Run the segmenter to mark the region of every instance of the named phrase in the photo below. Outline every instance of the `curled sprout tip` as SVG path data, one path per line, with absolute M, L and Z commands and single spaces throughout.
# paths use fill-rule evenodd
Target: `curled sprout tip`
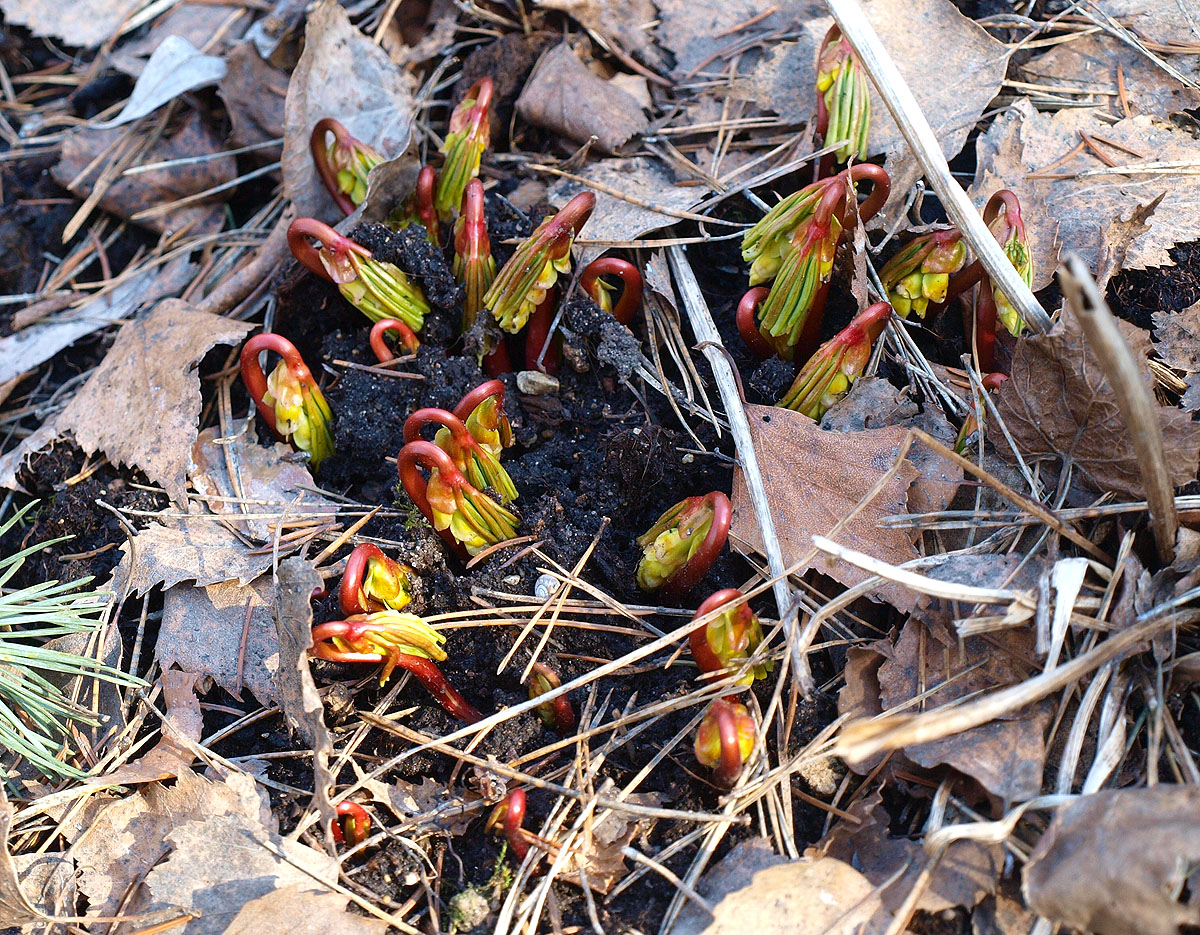
M 371 820 L 369 813 L 358 803 L 347 800 L 338 804 L 336 808 L 337 819 L 332 826 L 332 832 L 335 842 L 341 845 L 353 847 L 365 841 L 369 835 Z
M 526 812 L 526 792 L 522 789 L 514 789 L 506 795 L 491 812 L 485 826 L 485 830 L 493 833 L 500 832 L 504 836 L 517 859 L 523 861 L 528 853 L 529 847 L 523 826 Z
M 376 545 L 365 543 L 355 547 L 348 559 L 339 590 L 339 605 L 342 613 L 348 616 L 389 610 L 400 611 L 411 602 L 412 569 L 389 558 Z
M 365 200 L 369 172 L 384 159 L 376 150 L 352 136 L 342 124 L 333 118 L 324 118 L 315 124 L 310 140 L 314 162 L 319 176 L 340 210 L 348 216 Z
M 745 706 L 729 699 L 717 699 L 712 704 L 698 727 L 694 743 L 694 751 L 697 761 L 702 765 L 714 769 L 714 783 L 724 789 L 732 789 L 753 749 L 756 737 L 756 725 Z
M 601 257 L 591 262 L 580 275 L 580 287 L 605 311 L 611 314 L 621 324 L 629 327 L 641 305 L 644 283 L 638 268 L 627 261 L 613 257 Z M 602 279 L 608 274 L 622 281 L 622 289 L 620 297 L 614 305 L 612 293 L 616 290 Z
M 693 589 L 709 570 L 726 543 L 732 512 L 728 497 L 718 490 L 705 495 L 689 497 L 664 512 L 650 529 L 636 540 L 644 551 L 636 572 L 637 583 L 644 591 L 661 593 L 670 598 L 681 598 Z
M 260 415 L 279 439 L 290 443 L 298 450 L 308 454 L 314 470 L 335 451 L 331 426 L 333 415 L 311 372 L 294 345 L 278 334 L 264 333 L 250 338 L 241 349 L 240 365 L 243 382 Z M 258 361 L 261 351 L 275 351 L 282 359 L 268 377 Z

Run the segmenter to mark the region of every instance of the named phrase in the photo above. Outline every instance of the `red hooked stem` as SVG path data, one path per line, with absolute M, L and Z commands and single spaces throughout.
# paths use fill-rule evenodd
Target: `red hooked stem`
M 463 396 L 452 411 L 454 416 L 461 420 L 465 421 L 481 403 L 490 397 L 496 396 L 498 407 L 503 411 L 505 395 L 505 385 L 500 379 L 492 379 L 480 384 Z
M 992 372 L 987 374 L 981 379 L 981 384 L 985 391 L 997 390 L 1008 378 L 1006 374 L 998 372 Z
M 569 735 L 575 728 L 577 721 L 573 707 L 566 695 L 561 695 L 546 703 L 552 712 L 555 732 L 565 736 Z M 555 671 L 542 663 L 536 663 L 532 666 L 530 681 L 532 698 L 537 696 L 533 694 L 532 687 L 535 679 L 541 679 L 550 690 L 561 686 L 561 681 Z
M 371 817 L 362 806 L 355 802 L 346 800 L 338 804 L 336 808 L 337 817 L 332 826 L 332 831 L 335 842 L 341 845 L 357 846 L 367 839 L 371 823 Z
M 354 625 L 345 621 L 332 621 L 315 626 L 312 631 L 313 646 L 310 651 L 313 656 L 329 661 L 355 663 L 385 663 L 394 669 L 398 668 L 409 671 L 435 700 L 450 714 L 468 724 L 473 724 L 482 719 L 482 715 L 449 683 L 440 669 L 432 660 L 419 656 L 398 652 L 387 654 L 344 651 L 337 649 L 330 641 L 335 638 L 346 638 L 354 633 Z
M 999 217 L 1001 208 L 1004 209 L 1005 220 L 1011 231 L 1015 232 L 1020 239 L 1024 240 L 1026 236 L 1020 204 L 1016 194 L 1006 189 L 998 191 L 991 196 L 985 206 L 982 216 L 985 224 L 989 225 Z
M 395 331 L 399 337 L 399 343 L 410 353 L 416 353 L 420 345 L 418 337 L 407 324 L 397 319 L 382 319 L 374 324 L 369 334 L 369 344 L 379 363 L 386 364 L 392 361 L 396 356 L 386 342 L 385 335 L 391 331 Z
M 721 660 L 713 651 L 707 639 L 707 629 L 713 621 L 709 621 L 694 628 L 689 635 L 689 649 L 702 674 L 717 673 L 724 671 L 725 667 Z M 693 616 L 692 620 L 697 620 L 725 605 L 743 597 L 742 592 L 736 588 L 727 588 L 715 592 L 703 601 Z M 737 610 L 745 609 L 749 613 L 748 604 L 744 603 Z
M 251 338 L 244 344 L 240 358 L 241 375 L 245 386 L 260 415 L 277 438 L 284 440 L 277 429 L 274 407 L 263 402 L 267 389 L 267 379 L 259 361 L 259 353 L 264 350 L 278 353 L 298 380 L 315 387 L 315 381 L 297 349 L 290 341 L 276 333 L 262 333 Z
M 857 213 L 850 211 L 844 211 L 845 222 L 844 227 L 849 230 L 859 218 L 864 223 L 877 214 L 887 199 L 890 192 L 890 177 L 882 167 L 871 163 L 859 163 L 843 171 L 839 176 L 846 176 L 846 188 L 850 182 L 856 183 L 869 180 L 873 186 L 870 194 L 858 207 Z
M 426 165 L 419 171 L 414 196 L 414 206 L 417 217 L 426 228 L 429 240 L 436 245 L 440 245 L 440 226 L 439 219 L 435 206 L 436 172 L 432 166 Z
M 552 376 L 558 374 L 561 355 L 561 350 L 557 339 L 553 340 L 547 345 L 554 316 L 554 312 L 558 294 L 558 287 L 554 286 L 546 293 L 544 298 L 530 315 L 525 331 L 524 357 L 526 370 L 539 370 Z M 538 361 L 539 355 L 543 356 L 540 367 Z
M 313 273 L 330 282 L 335 282 L 320 259 L 319 249 L 312 245 L 311 239 L 317 239 L 326 251 L 335 256 L 347 254 L 353 252 L 364 258 L 371 258 L 370 251 L 353 241 L 340 234 L 331 227 L 313 218 L 299 218 L 292 222 L 288 230 L 288 245 L 296 259 Z
M 427 481 L 420 473 L 419 466 L 437 470 L 444 481 L 453 486 L 474 489 L 458 469 L 448 454 L 430 441 L 416 440 L 407 443 L 401 448 L 397 460 L 397 470 L 401 481 L 410 498 L 429 522 L 436 528 L 433 511 L 427 496 Z M 467 555 L 465 547 L 454 538 L 449 528 L 437 531 L 459 557 L 465 559 Z
M 982 372 L 989 373 L 995 369 L 995 354 L 997 311 L 990 279 L 986 278 L 977 285 L 974 326 L 975 347 L 977 354 L 977 367 Z
M 485 76 L 473 84 L 463 99 L 472 99 L 476 102 L 471 113 L 472 123 L 481 122 L 483 116 L 487 114 L 494 91 L 494 83 L 490 77 Z
M 524 837 L 524 830 L 523 825 L 526 812 L 526 792 L 522 789 L 515 789 L 508 794 L 502 804 L 504 808 L 502 826 L 506 840 L 518 860 L 523 861 L 528 853 L 529 847 Z
M 483 369 L 490 377 L 498 377 L 506 373 L 511 373 L 513 369 L 505 337 L 501 335 L 499 342 L 494 350 L 483 359 Z
M 740 335 L 752 354 L 760 360 L 774 356 L 775 350 L 762 334 L 758 326 L 756 318 L 757 308 L 770 292 L 767 286 L 758 286 L 752 288 L 745 293 L 739 302 L 736 313 L 736 323 Z
M 612 309 L 613 317 L 621 324 L 627 327 L 631 325 L 636 311 L 640 308 L 643 290 L 643 279 L 637 267 L 627 261 L 613 257 L 601 257 L 586 266 L 580 277 L 580 287 L 598 303 L 600 302 L 598 278 L 605 275 L 614 275 L 624 283 L 621 297 Z
M 479 447 L 478 443 L 470 433 L 461 419 L 455 415 L 439 408 L 428 407 L 414 411 L 405 421 L 403 435 L 405 444 L 421 439 L 420 431 L 424 426 L 431 423 L 443 426 L 448 429 L 455 444 L 464 451 L 474 450 Z
M 707 536 L 688 561 L 674 574 L 661 585 L 660 592 L 669 599 L 679 599 L 685 596 L 700 582 L 716 560 L 727 541 L 731 521 L 732 509 L 728 497 L 720 491 L 713 491 L 703 497 L 702 504 L 712 509 L 712 520 Z
M 363 585 L 363 581 L 369 560 L 387 561 L 386 556 L 376 545 L 364 543 L 355 547 L 348 559 L 339 590 L 339 605 L 342 613 L 346 616 L 371 613 L 371 609 L 363 604 L 359 599 Z
M 349 150 L 353 148 L 356 140 L 339 121 L 328 117 L 321 120 L 315 125 L 310 138 L 310 145 L 315 165 L 320 179 L 340 210 L 347 215 L 353 214 L 357 207 L 349 197 L 338 185 L 336 174 L 328 159 L 327 133 L 332 133 L 337 144 Z
M 709 715 L 716 721 L 720 740 L 720 761 L 713 774 L 714 783 L 722 788 L 728 789 L 734 786 L 742 770 L 743 764 L 740 751 L 739 734 L 735 710 L 731 706 L 731 702 L 716 700 Z
M 575 196 L 557 213 L 546 231 L 546 239 L 550 240 L 566 232 L 569 227 L 572 237 L 577 235 L 593 212 L 595 205 L 595 195 L 590 191 L 584 191 Z

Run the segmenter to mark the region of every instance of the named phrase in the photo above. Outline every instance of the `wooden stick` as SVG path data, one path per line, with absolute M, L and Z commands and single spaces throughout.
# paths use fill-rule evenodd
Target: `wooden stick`
M 951 174 L 947 161 L 933 131 L 898 69 L 856 0 L 825 0 L 845 39 L 850 43 L 946 209 L 950 217 L 971 247 L 994 283 L 1000 288 L 1030 327 L 1044 333 L 1051 329 L 1051 321 L 992 235 L 963 189 Z

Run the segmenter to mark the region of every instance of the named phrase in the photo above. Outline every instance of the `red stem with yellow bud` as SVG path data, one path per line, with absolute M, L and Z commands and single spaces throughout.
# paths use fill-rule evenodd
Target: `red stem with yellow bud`
M 333 823 L 331 828 L 334 840 L 340 845 L 356 846 L 367 839 L 371 823 L 371 817 L 362 806 L 355 802 L 346 800 L 338 804 L 336 808 L 337 819 Z
M 316 387 L 316 382 L 299 352 L 290 341 L 276 333 L 262 333 L 249 339 L 242 348 L 240 359 L 241 375 L 245 386 L 260 415 L 278 439 L 284 441 L 284 437 L 278 432 L 274 408 L 263 401 L 268 388 L 266 375 L 259 362 L 260 351 L 273 351 L 280 355 L 298 380 Z
M 622 259 L 611 257 L 602 257 L 595 260 L 583 269 L 580 278 L 580 287 L 599 304 L 601 287 L 599 280 L 601 276 L 612 275 L 620 279 L 623 285 L 622 293 L 612 310 L 613 317 L 621 324 L 627 327 L 631 325 L 635 314 L 640 307 L 643 293 L 643 279 L 636 266 Z

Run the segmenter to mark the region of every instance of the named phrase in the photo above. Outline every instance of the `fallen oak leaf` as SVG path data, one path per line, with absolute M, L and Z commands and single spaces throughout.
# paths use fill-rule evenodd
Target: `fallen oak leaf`
M 73 432 L 80 447 L 90 454 L 102 449 L 112 462 L 140 468 L 151 481 L 162 485 L 175 504 L 187 504 L 185 485 L 192 447 L 196 439 L 201 401 L 199 378 L 194 369 L 210 348 L 218 344 L 235 344 L 254 326 L 215 315 L 196 311 L 180 300 L 171 299 L 160 302 L 147 317 L 123 325 L 106 357 L 59 416 L 57 422 L 59 432 Z
M 1070 460 L 1092 487 L 1134 499 L 1144 499 L 1140 467 L 1119 407 L 1098 360 L 1070 309 L 1064 309 L 1059 322 L 1049 334 L 1030 337 L 1017 342 L 1010 378 L 1000 388 L 995 403 L 1023 457 L 1027 459 L 1049 456 Z M 1200 455 L 1200 427 L 1185 413 L 1173 407 L 1158 407 L 1170 482 L 1177 487 L 1194 480 Z M 1008 461 L 1014 457 L 1007 444 L 997 448 Z

